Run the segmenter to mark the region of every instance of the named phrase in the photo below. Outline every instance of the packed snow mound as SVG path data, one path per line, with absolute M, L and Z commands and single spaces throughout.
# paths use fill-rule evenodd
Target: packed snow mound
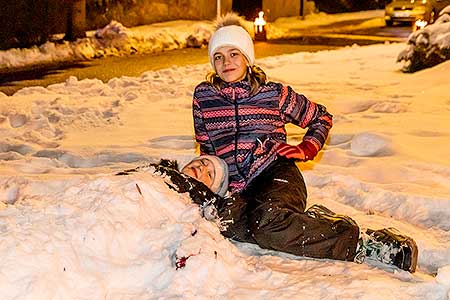
M 111 293 L 115 299 L 141 299 L 150 288 L 155 290 L 155 299 L 166 295 L 167 290 L 176 294 L 181 269 L 202 268 L 207 271 L 192 278 L 195 284 L 190 284 L 189 288 L 201 288 L 200 282 L 210 287 L 206 293 L 212 300 L 219 284 L 232 285 L 233 274 L 227 274 L 225 265 L 239 263 L 241 276 L 251 272 L 233 245 L 221 236 L 217 227 L 200 216 L 198 206 L 192 204 L 187 194 L 179 194 L 169 188 L 160 176 L 150 173 L 140 173 L 130 176 L 119 176 L 109 175 L 58 180 L 29 180 L 18 178 L 9 180 L 9 186 L 17 186 L 16 194 L 21 194 L 3 215 L 1 224 L 2 240 L 0 247 L 2 254 L 2 269 L 9 272 L 0 272 L 2 299 L 14 299 L 38 296 L 42 299 L 105 299 Z M 74 288 L 74 282 L 79 282 L 81 276 L 85 283 Z M 49 288 L 48 283 L 53 283 L 55 288 Z M 32 260 L 26 257 L 33 252 Z
M 440 17 L 432 24 L 412 33 L 409 37 L 407 43 L 407 47 L 402 51 L 400 53 L 397 59 L 397 62 L 405 61 L 401 71 L 409 73 L 417 71 L 426 68 L 434 66 L 446 60 L 450 59 L 450 6 L 448 6 L 440 13 Z

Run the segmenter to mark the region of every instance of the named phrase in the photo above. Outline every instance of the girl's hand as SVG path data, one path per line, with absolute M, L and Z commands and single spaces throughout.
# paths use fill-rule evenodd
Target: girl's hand
M 290 159 L 294 159 L 302 161 L 306 161 L 311 160 L 315 157 L 318 151 L 314 145 L 310 142 L 306 141 L 304 141 L 298 145 L 294 146 L 284 143 L 282 143 L 278 146 L 277 151 L 278 155 L 283 156 Z

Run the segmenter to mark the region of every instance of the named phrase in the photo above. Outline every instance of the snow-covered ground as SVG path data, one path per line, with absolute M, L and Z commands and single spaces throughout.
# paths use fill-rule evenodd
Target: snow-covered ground
M 215 224 L 202 219 L 197 208 L 187 196 L 170 190 L 157 175 L 141 173 L 130 176 L 114 176 L 114 172 L 146 162 L 156 162 L 161 158 L 172 158 L 184 162 L 197 155 L 193 135 L 191 104 L 194 86 L 203 79 L 210 66 L 205 64 L 147 72 L 138 77 L 115 78 L 106 83 L 94 79 L 80 81 L 75 78 L 47 87 L 26 88 L 9 97 L 0 93 L 0 299 L 372 299 L 450 299 L 450 100 L 449 61 L 413 74 L 403 74 L 395 59 L 405 45 L 401 43 L 360 47 L 356 45 L 338 50 L 285 55 L 257 60 L 272 80 L 289 84 L 312 100 L 324 104 L 334 116 L 334 126 L 325 148 L 313 162 L 297 164 L 306 178 L 309 194 L 309 205 L 321 203 L 337 212 L 350 215 L 363 227 L 379 228 L 392 225 L 416 239 L 419 249 L 418 271 L 412 274 L 372 262 L 362 264 L 328 260 L 309 259 L 261 249 L 253 245 L 231 242 L 223 238 Z M 301 139 L 303 130 L 289 126 L 290 142 L 295 143 Z M 175 259 L 187 258 L 185 267 L 176 269 Z M 157 42 L 163 43 L 171 37 L 161 34 Z M 177 27 L 178 34 L 186 34 L 186 27 Z

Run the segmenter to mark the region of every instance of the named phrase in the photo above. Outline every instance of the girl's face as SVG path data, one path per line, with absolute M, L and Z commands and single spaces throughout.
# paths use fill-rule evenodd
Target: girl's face
M 215 169 L 213 164 L 208 158 L 201 159 L 192 161 L 183 168 L 181 172 L 189 176 L 194 178 L 203 183 L 208 187 L 211 188 L 215 178 Z
M 244 55 L 237 49 L 233 47 L 229 46 L 225 46 L 218 49 L 214 54 L 214 65 L 217 73 L 220 78 L 224 81 L 229 83 L 234 82 L 240 81 L 245 77 L 247 70 L 247 61 Z

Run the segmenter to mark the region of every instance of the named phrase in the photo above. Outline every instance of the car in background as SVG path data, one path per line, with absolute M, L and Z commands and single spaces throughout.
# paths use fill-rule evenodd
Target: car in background
M 450 0 L 393 0 L 392 2 L 385 6 L 385 22 L 387 26 L 392 26 L 396 22 L 403 22 L 414 23 L 419 20 L 425 21 L 429 24 L 433 23 L 437 17 L 440 11 L 448 5 L 450 5 Z

